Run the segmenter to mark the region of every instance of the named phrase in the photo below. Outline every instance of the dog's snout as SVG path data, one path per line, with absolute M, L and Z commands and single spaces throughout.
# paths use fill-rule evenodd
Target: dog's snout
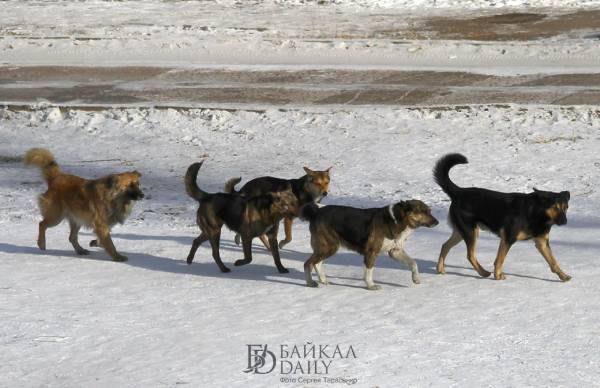
M 326 191 L 322 193 L 323 198 L 324 197 L 328 195 L 328 192 Z
M 433 227 L 439 224 L 439 222 L 436 218 L 432 216 L 431 218 L 432 218 L 430 225 L 430 227 Z

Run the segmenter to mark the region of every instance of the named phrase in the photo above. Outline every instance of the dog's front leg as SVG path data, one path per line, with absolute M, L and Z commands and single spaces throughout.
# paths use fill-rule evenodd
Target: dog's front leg
M 380 286 L 375 284 L 373 280 L 373 275 L 375 262 L 378 254 L 374 254 L 366 254 L 364 258 L 364 279 L 367 285 L 367 290 L 380 290 L 381 288 Z
M 292 241 L 292 232 L 293 218 L 287 218 L 287 216 L 284 220 L 284 226 L 285 238 L 279 242 L 279 248 L 282 248 L 290 242 Z
M 249 236 L 242 235 L 242 242 L 244 257 L 244 259 L 240 259 L 236 261 L 235 261 L 234 265 L 236 266 L 240 266 L 248 264 L 252 262 L 252 237 L 247 237 Z
M 96 224 L 94 229 L 96 234 L 97 235 L 101 245 L 105 250 L 112 258 L 115 261 L 122 262 L 128 260 L 127 256 L 122 255 L 117 252 L 112 240 L 110 233 L 107 227 L 103 225 Z
M 399 262 L 401 262 L 408 266 L 412 273 L 412 281 L 416 284 L 420 284 L 420 280 L 418 266 L 415 260 L 410 257 L 404 250 L 399 248 L 396 248 L 389 251 L 388 253 L 391 258 Z
M 280 274 L 281 273 L 287 273 L 290 271 L 283 266 L 281 262 L 279 248 L 277 243 L 278 223 L 271 228 L 267 234 L 271 252 L 276 266 Z
M 535 238 L 535 243 L 536 247 L 545 259 L 549 265 L 552 272 L 557 274 L 560 279 L 565 282 L 570 280 L 571 276 L 563 272 L 554 256 L 550 247 L 549 241 L 549 237 L 546 235 L 542 237 Z

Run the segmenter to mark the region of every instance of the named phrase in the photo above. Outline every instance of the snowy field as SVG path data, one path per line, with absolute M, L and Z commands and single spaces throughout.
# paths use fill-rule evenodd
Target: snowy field
M 483 104 L 395 106 L 393 100 L 375 104 L 287 104 L 266 91 L 256 103 L 179 101 L 171 107 L 159 107 L 160 89 L 173 80 L 184 86 L 188 79 L 177 79 L 178 72 L 200 70 L 191 81 L 214 89 L 227 88 L 226 77 L 217 83 L 201 78 L 204 70 L 300 72 L 305 68 L 324 72 L 323 82 L 298 83 L 293 87 L 344 90 L 326 72 L 344 69 L 358 78 L 334 79 L 358 92 L 366 87 L 370 69 L 452 71 L 457 80 L 483 74 L 472 87 L 517 97 L 524 89 L 509 89 L 500 76 L 518 77 L 533 90 L 538 79 L 548 80 L 539 93 L 574 92 L 582 102 L 598 90 L 600 20 L 590 16 L 600 12 L 600 1 L 369 0 L 244 2 L 218 1 L 106 1 L 0 2 L 0 71 L 0 132 L 0 387 L 9 387 L 479 387 L 586 387 L 599 386 L 600 348 L 599 253 L 600 109 L 591 96 L 588 104 Z M 244 181 L 260 176 L 300 177 L 303 165 L 317 170 L 333 166 L 330 193 L 323 202 L 372 208 L 415 197 L 431 206 L 440 223 L 436 228 L 416 230 L 407 243 L 407 252 L 418 261 L 422 284 L 412 285 L 410 271 L 385 256 L 379 257 L 374 276 L 382 291 L 365 291 L 361 257 L 344 249 L 324 264 L 331 284 L 314 289 L 305 287 L 303 264 L 311 253 L 307 223 L 296 221 L 293 241 L 280 252 L 290 274 L 278 274 L 270 254 L 256 241 L 252 265 L 232 267 L 243 256 L 230 231 L 224 231 L 221 253 L 231 273 L 219 273 L 208 245 L 201 246 L 191 267 L 184 260 L 199 230 L 195 223 L 196 202 L 186 196 L 182 179 L 188 164 L 207 156 L 197 181 L 206 191 L 219 191 L 227 179 L 241 175 Z M 447 152 L 462 152 L 470 163 L 453 168 L 451 178 L 459 185 L 522 192 L 538 189 L 572 192 L 567 226 L 553 228 L 550 242 L 563 270 L 574 278 L 566 284 L 559 281 L 530 241 L 516 243 L 505 263 L 506 281 L 480 278 L 468 263 L 463 243 L 448 254 L 446 276 L 434 273 L 440 247 L 450 234 L 447 219 L 448 199 L 431 177 L 435 161 Z M 30 147 L 50 148 L 62 170 L 89 178 L 137 168 L 146 198 L 137 204 L 128 222 L 113 229 L 114 244 L 130 261 L 114 263 L 98 248 L 86 257 L 76 257 L 69 242 L 66 223 L 47 231 L 48 251 L 36 248 L 38 216 L 36 198 L 46 187 L 38 171 L 23 167 L 21 156 Z M 343 357 L 291 357 L 305 367 L 312 361 L 330 362 L 327 373 L 285 374 L 281 349 L 304 348 L 340 345 Z M 249 373 L 249 345 L 267 345 L 279 362 L 271 373 Z M 148 66 L 174 69 L 147 79 L 113 78 L 98 67 Z M 19 90 L 85 90 L 80 99 L 61 105 L 42 98 L 23 100 Z M 123 88 L 122 82 L 156 93 L 156 98 L 128 104 L 107 94 L 108 87 Z M 491 270 L 499 239 L 483 232 L 478 244 L 479 262 Z M 469 19 L 455 38 L 448 33 L 441 17 Z M 494 35 L 473 39 L 472 22 L 494 25 Z M 511 13 L 512 27 L 477 18 Z M 83 246 L 95 237 L 89 230 L 79 234 Z M 271 81 L 282 89 L 288 87 L 283 77 Z M 433 88 L 440 77 L 424 80 Z
M 598 253 L 598 157 L 600 112 L 593 108 L 560 109 L 511 107 L 503 108 L 475 107 L 461 110 L 409 109 L 371 109 L 333 112 L 279 111 L 253 112 L 149 110 L 114 110 L 99 112 L 40 110 L 33 112 L 2 111 L 1 155 L 4 159 L 0 192 L 2 203 L 0 258 L 2 341 L 0 386 L 176 386 L 278 386 L 279 375 L 246 375 L 246 344 L 341 344 L 354 346 L 358 358 L 337 362 L 332 377 L 359 378 L 359 386 L 587 386 L 596 384 L 599 353 Z M 206 245 L 201 247 L 192 266 L 184 261 L 197 228 L 194 223 L 195 203 L 185 195 L 181 178 L 188 164 L 208 153 L 209 157 L 199 175 L 200 185 L 210 191 L 219 190 L 226 179 L 240 174 L 246 179 L 265 174 L 299 177 L 303 165 L 321 169 L 333 164 L 331 193 L 326 203 L 377 206 L 416 197 L 431 205 L 441 222 L 435 229 L 417 231 L 409 241 L 407 251 L 418 260 L 423 284 L 412 285 L 409 271 L 381 256 L 374 276 L 384 290 L 370 293 L 364 289 L 361 258 L 351 252 L 341 252 L 325 264 L 332 284 L 318 289 L 305 288 L 302 267 L 310 252 L 307 224 L 297 223 L 293 242 L 281 252 L 290 274 L 278 275 L 269 254 L 255 244 L 255 263 L 220 274 Z M 447 276 L 434 274 L 439 248 L 450 233 L 445 221 L 448 200 L 431 179 L 431 168 L 436 158 L 449 151 L 465 152 L 471 162 L 452 171 L 458 185 L 478 185 L 500 190 L 528 191 L 535 187 L 551 190 L 570 189 L 572 196 L 568 226 L 552 230 L 553 249 L 572 282 L 560 283 L 530 242 L 518 243 L 510 252 L 505 269 L 508 279 L 501 282 L 479 278 L 468 264 L 462 244 L 449 254 Z M 88 177 L 136 167 L 144 174 L 142 182 L 148 197 L 137 206 L 130 221 L 114 229 L 115 245 L 130 258 L 126 263 L 112 263 L 101 250 L 87 258 L 75 257 L 68 242 L 66 224 L 49 231 L 47 252 L 40 252 L 35 245 L 38 216 L 34 197 L 45 189 L 38 174 L 12 159 L 33 145 L 52 148 L 64 170 Z M 490 270 L 499 241 L 485 233 L 479 243 L 480 261 Z M 229 232 L 224 234 L 223 258 L 227 264 L 243 256 Z M 86 233 L 81 238 L 85 242 L 93 237 Z

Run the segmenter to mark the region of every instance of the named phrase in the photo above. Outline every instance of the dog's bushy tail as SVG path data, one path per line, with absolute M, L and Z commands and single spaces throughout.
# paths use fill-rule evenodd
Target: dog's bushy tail
M 24 157 L 24 161 L 25 165 L 30 166 L 34 166 L 40 169 L 46 182 L 48 183 L 55 178 L 61 174 L 60 168 L 58 166 L 52 153 L 46 149 L 40 148 L 32 148 L 27 151 Z
M 199 188 L 196 182 L 197 178 L 198 172 L 204 161 L 201 161 L 190 165 L 187 170 L 184 181 L 185 181 L 185 187 L 188 195 L 194 199 L 198 201 L 204 200 L 208 194 Z
M 312 221 L 316 216 L 318 212 L 319 208 L 319 207 L 315 202 L 311 202 L 301 207 L 299 216 L 301 220 L 308 221 Z
M 229 180 L 225 183 L 224 190 L 225 193 L 236 193 L 235 188 L 236 185 L 240 182 L 242 178 L 240 177 L 236 177 L 238 178 L 233 178 Z
M 453 153 L 444 156 L 438 160 L 433 170 L 434 178 L 436 182 L 451 199 L 460 188 L 450 180 L 449 174 L 449 170 L 457 164 L 465 164 L 469 162 L 463 154 Z

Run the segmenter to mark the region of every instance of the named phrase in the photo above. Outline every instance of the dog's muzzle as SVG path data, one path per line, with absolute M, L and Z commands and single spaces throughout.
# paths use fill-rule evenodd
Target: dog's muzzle
M 130 190 L 132 191 L 127 191 L 127 197 L 128 197 L 133 200 L 140 200 L 144 198 L 145 196 L 142 191 L 136 190 Z
M 431 228 L 432 227 L 434 227 L 439 224 L 439 222 L 436 218 L 432 216 L 430 222 L 427 226 Z

